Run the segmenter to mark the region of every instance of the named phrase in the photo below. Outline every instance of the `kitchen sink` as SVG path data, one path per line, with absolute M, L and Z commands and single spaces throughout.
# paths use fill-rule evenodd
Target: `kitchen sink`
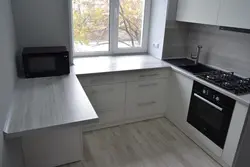
M 192 60 L 185 58 L 175 58 L 173 59 L 167 59 L 163 60 L 171 64 L 178 66 L 182 66 L 195 65 L 195 62 Z
M 196 74 L 206 72 L 214 71 L 216 70 L 212 68 L 205 65 L 199 63 L 199 64 L 190 65 L 182 66 L 178 66 L 185 70 L 194 74 Z

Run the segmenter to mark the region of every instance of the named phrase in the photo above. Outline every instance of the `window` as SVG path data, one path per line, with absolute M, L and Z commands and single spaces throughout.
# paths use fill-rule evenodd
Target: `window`
M 103 55 L 108 54 L 130 53 L 134 53 L 147 52 L 148 30 L 149 25 L 150 7 L 150 0 L 72 0 L 72 19 L 74 55 L 79 56 Z

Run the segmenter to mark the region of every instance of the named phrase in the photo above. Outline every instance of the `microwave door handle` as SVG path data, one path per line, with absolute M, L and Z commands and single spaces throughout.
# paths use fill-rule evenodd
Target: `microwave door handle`
M 223 110 L 224 109 L 215 104 L 211 102 L 206 99 L 195 93 L 194 92 L 194 96 L 198 98 L 208 104 L 212 106 L 220 111 L 221 111 Z

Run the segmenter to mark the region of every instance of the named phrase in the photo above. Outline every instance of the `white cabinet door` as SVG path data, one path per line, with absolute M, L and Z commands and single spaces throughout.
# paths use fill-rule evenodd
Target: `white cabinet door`
M 172 72 L 172 74 L 170 78 L 169 79 L 169 86 L 170 88 L 168 96 L 169 96 L 168 105 L 166 113 L 166 117 L 178 127 L 182 129 L 186 126 L 188 110 L 189 110 L 189 105 L 191 97 L 192 90 L 193 84 L 193 80 L 176 72 Z
M 232 166 L 235 156 L 238 145 L 245 121 L 248 109 L 248 106 L 243 105 L 237 102 L 236 103 L 235 108 L 233 113 L 227 136 L 223 152 L 222 157 L 222 158 L 228 165 Z
M 250 19 L 249 15 L 250 7 L 250 0 L 222 0 L 221 8 L 220 9 L 218 19 L 218 25 L 233 27 L 243 28 L 250 29 Z
M 217 19 L 221 0 L 178 0 L 177 13 L 176 20 L 179 21 L 195 23 L 207 24 L 216 25 L 217 23 Z
M 100 124 L 111 123 L 120 121 L 124 117 L 125 99 L 125 83 L 122 83 L 118 84 L 102 85 L 94 86 L 84 87 L 84 89 L 90 100 L 99 117 L 99 122 Z
M 128 119 L 141 118 L 151 116 L 155 116 L 159 114 L 163 115 L 166 109 L 166 99 L 167 89 L 166 91 L 167 85 L 167 80 L 165 79 L 154 79 L 156 80 L 149 81 L 145 81 L 131 82 L 127 83 L 126 102 L 126 118 Z

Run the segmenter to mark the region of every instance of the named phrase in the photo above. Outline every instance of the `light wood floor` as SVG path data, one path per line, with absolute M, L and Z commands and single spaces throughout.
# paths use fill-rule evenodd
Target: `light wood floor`
M 157 119 L 151 120 L 104 129 L 83 134 L 84 149 L 83 147 L 84 155 L 84 161 L 68 165 L 64 165 L 63 167 L 221 167 L 212 159 L 188 138 L 182 133 L 165 118 L 161 118 Z

